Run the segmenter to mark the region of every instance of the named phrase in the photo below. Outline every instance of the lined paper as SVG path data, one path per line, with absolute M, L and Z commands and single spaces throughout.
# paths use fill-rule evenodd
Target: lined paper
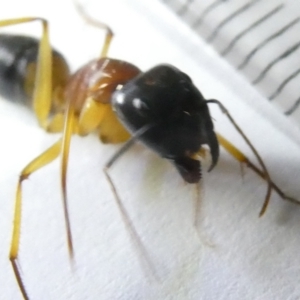
M 262 94 L 266 100 L 276 105 L 283 114 L 297 121 L 298 126 L 300 126 L 300 49 L 300 1 L 236 0 L 165 0 L 164 3 L 168 6 L 197 33 L 205 40 L 241 74 L 246 77 L 250 84 Z

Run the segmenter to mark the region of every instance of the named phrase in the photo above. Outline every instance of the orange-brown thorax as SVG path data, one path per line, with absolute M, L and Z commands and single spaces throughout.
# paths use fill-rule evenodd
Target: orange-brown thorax
M 60 114 L 59 121 L 54 123 L 60 125 L 58 127 L 60 131 L 63 126 L 64 115 L 67 107 L 69 105 L 74 115 L 74 121 L 73 134 L 77 134 L 83 136 L 90 134 L 92 132 L 96 132 L 103 143 L 122 143 L 129 139 L 130 135 L 120 122 L 115 114 L 111 105 L 111 101 L 112 95 L 116 89 L 138 75 L 141 71 L 133 65 L 123 61 L 107 58 L 103 58 L 89 62 L 70 77 L 62 93 L 59 101 L 55 101 L 57 93 L 56 92 L 59 88 L 54 87 L 53 94 L 54 105 L 53 106 L 53 112 Z M 54 128 L 53 132 L 58 131 Z
M 76 114 L 80 114 L 81 111 L 85 102 L 88 98 L 92 98 L 99 103 L 110 104 L 111 96 L 119 84 L 122 85 L 139 74 L 141 71 L 133 65 L 123 61 L 107 58 L 102 58 L 100 59 L 91 61 L 85 65 L 72 75 L 65 89 L 64 98 L 65 103 L 71 102 L 74 107 Z

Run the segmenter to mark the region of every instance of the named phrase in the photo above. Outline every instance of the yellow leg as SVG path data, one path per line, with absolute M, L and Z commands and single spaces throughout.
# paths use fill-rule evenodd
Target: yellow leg
M 63 201 L 64 216 L 65 216 L 68 247 L 69 253 L 72 260 L 74 254 L 70 224 L 69 218 L 68 207 L 66 182 L 67 180 L 67 174 L 68 160 L 71 140 L 72 134 L 76 132 L 75 125 L 77 121 L 75 114 L 74 108 L 69 101 L 65 114 L 65 120 L 63 132 L 61 152 L 61 181 Z
M 106 112 L 101 123 L 99 127 L 100 134 L 99 136 L 102 142 L 105 143 L 109 143 L 114 144 L 126 142 L 130 137 L 130 135 L 126 129 L 125 129 L 116 116 L 115 112 L 112 109 L 111 105 L 109 105 L 106 110 Z
M 59 141 L 49 148 L 39 156 L 29 163 L 21 172 L 17 188 L 15 203 L 15 208 L 13 226 L 13 232 L 11 245 L 9 257 L 13 267 L 14 272 L 24 299 L 29 299 L 27 294 L 25 288 L 24 284 L 20 275 L 20 270 L 17 264 L 17 260 L 18 256 L 20 240 L 21 217 L 22 195 L 22 182 L 26 179 L 33 173 L 50 163 L 58 157 L 60 153 L 61 143 L 61 139 Z
M 59 133 L 64 131 L 65 121 L 65 114 L 63 113 L 58 113 L 51 117 L 51 118 L 47 123 L 45 130 L 50 133 Z M 74 118 L 73 122 L 73 126 L 72 133 L 75 134 L 79 134 L 78 129 L 78 119 L 76 118 Z M 91 131 L 90 130 L 87 134 L 91 133 Z
M 94 100 L 94 99 L 90 97 L 90 98 L 86 99 L 83 109 L 82 109 L 79 117 L 78 132 L 79 135 L 84 136 L 94 131 L 98 128 L 100 124 L 103 119 L 106 112 L 106 107 L 111 106 L 108 104 L 104 104 Z
M 47 132 L 52 133 L 58 133 L 63 131 L 64 125 L 65 115 L 62 113 L 57 113 L 50 119 L 45 129 Z
M 121 124 L 116 115 L 113 111 L 110 104 L 103 103 L 93 100 L 93 98 L 88 98 L 86 101 L 84 106 L 79 117 L 78 126 L 78 134 L 83 136 L 88 134 L 96 130 L 100 131 L 99 137 L 103 143 L 112 143 L 110 144 L 122 143 L 126 141 L 130 138 L 130 135 Z
M 42 36 L 40 42 L 38 55 L 37 70 L 35 82 L 35 89 L 34 94 L 33 105 L 34 111 L 38 119 L 40 125 L 45 129 L 47 120 L 51 106 L 52 86 L 52 53 L 49 41 L 48 23 L 45 19 L 34 17 L 27 17 L 29 18 L 24 18 L 5 20 L 0 21 L 0 27 L 25 23 L 36 21 L 40 21 L 42 24 L 42 30 L 43 28 Z
M 40 41 L 39 47 L 36 78 L 35 81 L 35 89 L 33 103 L 34 111 L 38 119 L 39 123 L 42 127 L 45 127 L 51 106 L 51 89 L 52 85 L 51 80 L 52 80 L 51 75 L 52 54 L 49 41 L 48 28 L 48 24 L 45 19 L 34 17 L 26 17 L 22 18 L 5 20 L 0 21 L 0 27 L 8 26 L 37 21 L 42 22 L 42 37 Z M 15 204 L 15 210 L 13 228 L 13 232 L 10 253 L 9 255 L 16 278 L 24 299 L 29 299 L 26 292 L 25 287 L 21 278 L 17 260 L 19 248 L 21 217 L 22 191 L 22 183 L 28 176 L 52 161 L 59 155 L 61 142 L 59 141 L 30 163 L 23 169 L 18 183 Z
M 75 115 L 73 107 L 69 103 L 65 114 L 59 113 L 53 116 L 53 118 L 48 123 L 46 129 L 49 132 L 63 132 L 61 147 L 61 182 L 63 202 L 63 207 L 66 229 L 68 248 L 69 254 L 71 259 L 73 259 L 74 252 L 73 248 L 72 235 L 69 214 L 68 210 L 67 191 L 67 174 L 68 160 L 70 148 L 70 144 L 72 135 L 78 131 L 77 126 L 78 121 Z
M 17 262 L 19 247 L 20 234 L 21 216 L 22 192 L 22 182 L 30 176 L 33 173 L 39 169 L 50 163 L 59 156 L 62 151 L 61 178 L 63 197 L 63 204 L 66 227 L 68 246 L 70 257 L 73 258 L 73 247 L 67 202 L 66 183 L 66 177 L 68 157 L 72 133 L 74 132 L 74 127 L 75 117 L 73 109 L 69 107 L 66 114 L 64 129 L 63 140 L 60 140 L 55 144 L 26 166 L 21 173 L 17 189 L 15 204 L 15 210 L 13 232 L 10 254 L 10 259 L 12 263 L 13 269 L 21 291 L 23 295 L 24 299 L 29 299 L 26 292 L 23 282 L 20 275 L 20 271 Z
M 284 194 L 284 193 L 271 179 L 271 178 L 267 176 L 265 172 L 261 170 L 256 166 L 238 149 L 231 143 L 221 135 L 217 133 L 217 137 L 220 144 L 223 148 L 237 160 L 240 162 L 245 164 L 258 175 L 269 183 L 272 189 L 284 200 L 286 200 L 294 203 L 299 205 L 300 201 L 299 201 Z M 267 206 L 268 203 L 265 201 L 263 206 L 260 212 L 260 216 L 261 216 L 265 213 Z
M 104 44 L 101 51 L 100 58 L 105 57 L 106 57 L 111 43 L 113 37 L 113 33 L 110 27 L 107 25 L 99 21 L 94 19 L 86 13 L 84 9 L 81 4 L 77 1 L 74 1 L 75 6 L 81 17 L 89 24 L 93 26 L 98 28 L 103 29 L 107 32 L 106 33 Z

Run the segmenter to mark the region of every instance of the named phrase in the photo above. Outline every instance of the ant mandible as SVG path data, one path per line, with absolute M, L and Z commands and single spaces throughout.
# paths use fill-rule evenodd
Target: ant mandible
M 67 201 L 66 179 L 70 141 L 73 134 L 84 136 L 93 132 L 99 133 L 100 140 L 104 143 L 125 143 L 104 167 L 104 173 L 111 187 L 126 224 L 127 215 L 108 171 L 117 159 L 138 140 L 172 163 L 186 182 L 196 184 L 201 180 L 201 158 L 204 144 L 209 146 L 212 162 L 209 171 L 218 163 L 220 145 L 241 163 L 245 164 L 267 182 L 267 191 L 260 215 L 265 214 L 273 190 L 283 199 L 298 204 L 299 200 L 286 196 L 272 180 L 260 155 L 220 101 L 212 99 L 206 100 L 195 86 L 189 76 L 172 65 L 159 65 L 146 72 L 127 62 L 106 57 L 113 35 L 109 27 L 86 16 L 83 10 L 79 7 L 82 16 L 90 23 L 107 31 L 105 41 L 99 58 L 89 62 L 72 75 L 64 57 L 50 46 L 48 24 L 45 19 L 32 17 L 6 20 L 0 21 L 0 27 L 37 21 L 41 23 L 43 29 L 40 41 L 33 38 L 17 35 L 0 34 L 0 94 L 9 99 L 18 101 L 32 108 L 38 120 L 40 126 L 48 132 L 62 132 L 62 138 L 27 165 L 21 172 L 17 187 L 12 239 L 9 257 L 21 292 L 25 300 L 29 299 L 18 265 L 18 261 L 21 220 L 22 184 L 30 175 L 61 156 L 61 181 L 68 246 L 70 257 L 73 257 L 73 248 Z M 212 121 L 207 104 L 217 104 L 249 146 L 258 160 L 260 167 L 251 162 L 246 156 L 220 134 L 215 133 Z M 132 231 L 131 225 L 127 221 L 127 227 Z

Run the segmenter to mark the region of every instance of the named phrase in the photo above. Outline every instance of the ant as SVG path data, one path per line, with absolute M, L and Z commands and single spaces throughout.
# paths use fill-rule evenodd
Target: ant
M 211 171 L 218 162 L 220 145 L 236 159 L 251 169 L 267 183 L 267 190 L 260 216 L 265 213 L 273 190 L 284 200 L 299 204 L 299 200 L 286 196 L 272 180 L 260 155 L 220 101 L 213 99 L 206 100 L 188 75 L 171 65 L 159 65 L 145 72 L 128 62 L 110 58 L 107 56 L 113 33 L 109 27 L 86 16 L 81 8 L 79 8 L 82 15 L 88 22 L 107 31 L 100 57 L 91 61 L 72 74 L 62 54 L 50 47 L 48 21 L 37 17 L 4 20 L 0 21 L 0 27 L 37 21 L 41 23 L 43 31 L 40 40 L 25 36 L 0 34 L 0 94 L 6 98 L 29 106 L 37 117 L 39 125 L 49 133 L 62 132 L 62 138 L 29 163 L 21 172 L 17 186 L 12 239 L 9 257 L 20 290 L 24 299 L 29 299 L 20 271 L 18 260 L 21 220 L 22 192 L 22 183 L 33 173 L 60 157 L 61 161 L 61 181 L 68 247 L 71 259 L 74 254 L 68 209 L 66 180 L 71 137 L 75 134 L 83 136 L 96 132 L 103 143 L 124 144 L 107 163 L 104 167 L 104 173 L 110 185 L 126 225 L 133 235 L 136 235 L 108 171 L 113 165 L 135 142 L 139 141 L 173 164 L 186 183 L 197 184 L 201 181 L 201 160 L 206 144 L 209 148 L 211 157 L 211 165 L 207 171 Z M 230 142 L 215 131 L 208 107 L 209 104 L 217 104 L 257 157 L 260 167 L 258 167 Z

